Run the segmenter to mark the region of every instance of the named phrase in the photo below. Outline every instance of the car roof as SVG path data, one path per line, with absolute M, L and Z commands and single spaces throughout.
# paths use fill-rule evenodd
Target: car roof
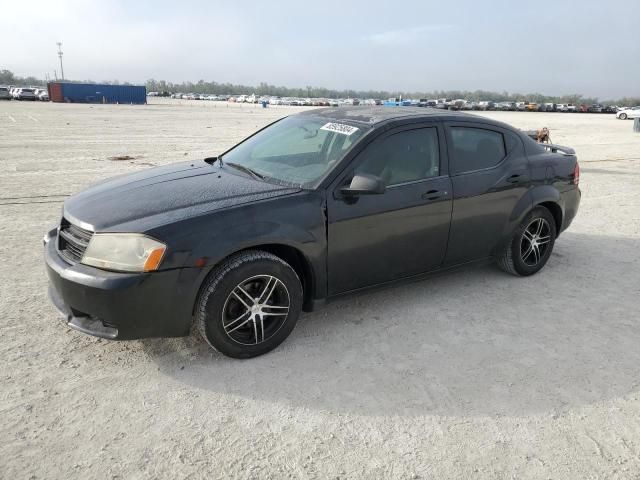
M 356 106 L 352 107 L 324 108 L 319 109 L 309 110 L 300 113 L 299 115 L 306 115 L 324 118 L 330 121 L 342 121 L 375 126 L 389 121 L 401 119 L 421 118 L 433 120 L 457 120 L 466 119 L 470 121 L 480 121 L 484 122 L 488 120 L 486 118 L 462 112 L 420 107 L 412 107 L 400 106 L 396 107 L 378 106 Z M 486 123 L 498 123 L 500 122 L 489 121 Z

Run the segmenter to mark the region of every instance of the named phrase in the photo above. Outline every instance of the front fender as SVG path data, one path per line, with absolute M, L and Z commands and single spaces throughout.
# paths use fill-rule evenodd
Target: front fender
M 187 260 L 187 264 L 199 267 L 186 269 L 192 271 L 194 287 L 191 292 L 191 304 L 194 305 L 201 286 L 214 268 L 228 257 L 239 251 L 267 246 L 286 246 L 295 249 L 303 256 L 310 271 L 313 296 L 325 297 L 325 272 L 324 267 L 326 260 L 325 242 L 311 232 L 286 224 L 271 222 L 260 222 L 236 225 L 206 239 L 195 249 Z
M 213 266 L 219 263 L 223 259 L 236 252 L 260 245 L 271 244 L 285 245 L 295 248 L 305 254 L 312 254 L 315 246 L 321 241 L 311 232 L 288 224 L 271 221 L 253 222 L 228 226 L 222 231 L 218 231 L 203 239 L 187 260 L 187 264 L 197 266 L 201 265 L 204 259 L 204 265 Z
M 326 226 L 324 208 L 324 197 L 316 191 L 308 191 L 300 194 L 285 196 L 267 201 L 254 203 L 211 213 L 206 215 L 165 226 L 161 232 L 157 232 L 157 238 L 168 238 L 171 250 L 166 263 L 166 268 L 182 268 L 189 281 L 194 302 L 205 279 L 216 266 L 227 257 L 239 251 L 267 245 L 293 248 L 304 257 L 316 287 L 314 291 L 316 295 L 325 296 L 326 290 Z

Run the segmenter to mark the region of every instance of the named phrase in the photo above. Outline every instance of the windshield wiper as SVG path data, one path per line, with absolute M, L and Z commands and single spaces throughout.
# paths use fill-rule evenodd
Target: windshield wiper
M 264 180 L 265 176 L 248 167 L 232 162 L 224 162 L 225 167 L 226 166 L 230 166 L 236 169 L 244 172 L 249 174 L 255 178 L 259 179 L 260 180 Z

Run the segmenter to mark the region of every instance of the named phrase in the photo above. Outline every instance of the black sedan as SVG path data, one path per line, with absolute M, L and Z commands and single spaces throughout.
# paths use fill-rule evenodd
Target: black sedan
M 580 203 L 579 168 L 573 149 L 537 143 L 520 131 L 502 123 L 473 115 L 421 108 L 370 107 L 312 110 L 278 120 L 219 156 L 156 168 L 102 182 L 66 200 L 59 225 L 47 233 L 44 240 L 50 297 L 72 329 L 110 339 L 187 335 L 194 321 L 208 344 L 224 354 L 241 359 L 270 352 L 291 333 L 302 310 L 308 311 L 337 296 L 478 261 L 495 260 L 502 270 L 521 277 L 536 273 L 547 263 L 558 235 L 571 224 Z

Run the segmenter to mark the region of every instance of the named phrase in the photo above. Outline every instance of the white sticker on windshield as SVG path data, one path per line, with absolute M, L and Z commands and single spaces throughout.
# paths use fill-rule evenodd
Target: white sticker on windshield
M 349 136 L 358 130 L 358 128 L 349 125 L 337 123 L 328 123 L 319 129 L 335 132 Z

